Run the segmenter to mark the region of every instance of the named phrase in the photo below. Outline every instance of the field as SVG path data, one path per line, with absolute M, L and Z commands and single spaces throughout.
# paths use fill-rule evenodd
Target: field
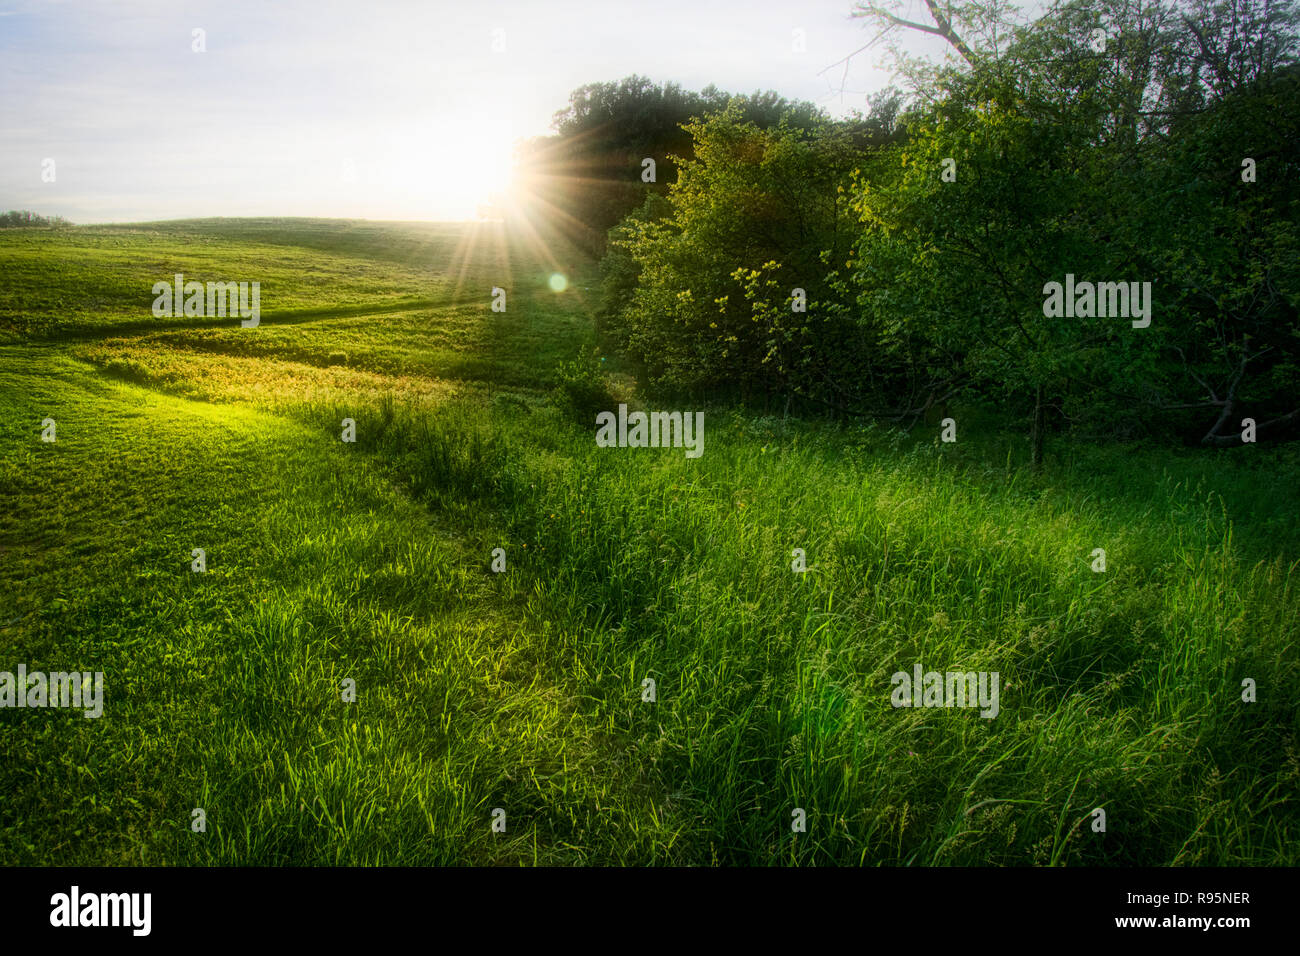
M 314 220 L 212 220 L 0 233 L 0 671 L 103 671 L 104 716 L 54 709 L 0 709 L 0 863 L 25 865 L 404 864 L 1300 865 L 1300 527 L 1295 519 L 1300 457 L 1294 445 L 1215 451 L 1053 442 L 1041 474 L 1027 468 L 1024 437 L 981 409 L 959 410 L 955 445 L 925 422 L 908 434 L 871 422 L 806 421 L 732 407 L 705 407 L 705 450 L 596 448 L 591 401 L 659 409 L 613 355 L 594 360 L 597 265 L 577 253 L 487 224 L 393 224 Z M 154 318 L 151 285 L 178 273 L 197 280 L 260 280 L 262 313 L 257 329 L 230 318 Z M 923 669 L 999 673 L 1000 710 L 893 707 L 890 675 Z M 489 309 L 494 285 L 508 290 L 507 311 Z M 354 419 L 356 443 L 340 441 L 343 419 Z M 190 569 L 194 548 L 205 550 L 206 572 Z

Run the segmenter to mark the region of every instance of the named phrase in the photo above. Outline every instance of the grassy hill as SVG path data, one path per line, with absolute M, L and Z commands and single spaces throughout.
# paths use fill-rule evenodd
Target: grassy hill
M 11 864 L 425 864 L 429 863 L 1300 864 L 1300 529 L 1295 518 L 1300 459 L 1288 446 L 1221 452 L 1059 445 L 1041 475 L 1025 470 L 1023 441 L 985 414 L 960 412 L 955 445 L 924 425 L 909 435 L 868 423 L 805 422 L 707 407 L 704 451 L 596 448 L 590 403 L 607 371 L 607 403 L 658 409 L 610 359 L 589 372 L 596 266 L 552 239 L 510 234 L 500 225 L 281 220 L 207 220 L 0 234 L 0 669 L 104 671 L 104 716 L 54 709 L 0 709 L 0 862 Z M 261 325 L 247 330 L 234 318 L 154 318 L 151 286 L 179 272 L 194 280 L 261 282 Z M 923 669 L 998 672 L 1001 710 L 892 707 L 890 676 Z M 507 311 L 490 311 L 492 287 L 508 290 Z M 205 549 L 206 572 L 191 571 L 193 548 Z M 344 418 L 355 421 L 356 443 L 340 441 Z M 57 422 L 57 441 L 40 440 L 45 418 Z M 791 832 L 795 809 L 806 811 L 807 832 Z M 806 573 L 792 571 L 793 549 L 806 552 Z

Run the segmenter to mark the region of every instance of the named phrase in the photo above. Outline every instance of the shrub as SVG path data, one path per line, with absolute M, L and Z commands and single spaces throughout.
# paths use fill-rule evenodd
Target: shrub
M 567 417 L 584 424 L 592 425 L 598 412 L 611 409 L 615 400 L 610 390 L 609 381 L 602 365 L 603 361 L 594 350 L 558 366 L 552 396 L 553 403 Z

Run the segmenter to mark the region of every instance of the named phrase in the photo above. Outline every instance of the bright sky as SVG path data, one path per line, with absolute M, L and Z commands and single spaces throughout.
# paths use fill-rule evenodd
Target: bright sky
M 565 106 L 573 87 L 637 73 L 697 90 L 710 83 L 732 92 L 772 89 L 789 98 L 814 100 L 836 114 L 865 106 L 865 95 L 889 84 L 877 48 L 854 58 L 841 95 L 842 67 L 817 74 L 871 39 L 862 22 L 848 20 L 854 0 L 426 0 L 214 0 L 0 0 L 0 209 L 24 208 L 81 222 L 131 221 L 198 216 L 317 216 L 436 220 L 474 218 L 478 204 L 506 182 L 514 140 L 548 132 L 552 114 Z M 192 50 L 194 29 L 203 29 L 206 53 Z M 794 30 L 803 29 L 807 52 L 795 52 Z M 46 159 L 53 159 L 54 182 L 41 181 Z

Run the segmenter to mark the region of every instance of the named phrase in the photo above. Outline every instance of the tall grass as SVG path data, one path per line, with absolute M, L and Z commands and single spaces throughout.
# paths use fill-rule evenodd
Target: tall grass
M 1089 863 L 1275 863 L 1295 860 L 1297 751 L 1295 539 L 1274 540 L 1275 557 L 1260 560 L 1238 547 L 1228 509 L 1271 490 L 1273 477 L 1220 459 L 1180 461 L 1159 450 L 1131 451 L 1122 477 L 1136 484 L 1157 460 L 1166 465 L 1161 480 L 1134 501 L 1108 487 L 1053 474 L 1035 477 L 998 461 L 998 449 L 965 448 L 960 452 L 871 429 L 854 432 L 709 412 L 705 456 L 693 461 L 673 449 L 597 449 L 591 432 L 543 411 L 524 416 L 468 409 L 404 412 L 390 407 L 358 423 L 370 451 L 408 475 L 410 488 L 437 508 L 467 502 L 500 516 L 512 568 L 523 575 L 533 616 L 554 624 L 537 663 L 552 679 L 573 684 L 585 717 L 626 741 L 627 760 L 656 768 L 666 813 L 681 830 L 676 851 L 692 862 Z M 918 662 L 927 670 L 997 671 L 1003 683 L 1002 712 L 990 721 L 972 711 L 892 708 L 889 676 Z M 813 823 L 805 835 L 790 832 L 792 810 L 804 807 Z M 805 549 L 809 570 L 792 572 L 792 549 Z M 643 679 L 656 681 L 658 702 L 641 701 Z M 1259 702 L 1242 701 L 1244 678 L 1257 682 Z M 1107 550 L 1106 572 L 1091 570 L 1095 547 Z M 1107 811 L 1106 833 L 1091 829 L 1097 807 Z M 1187 493 L 1210 475 L 1218 490 Z M 1282 450 L 1276 464 L 1293 469 L 1294 456 Z

